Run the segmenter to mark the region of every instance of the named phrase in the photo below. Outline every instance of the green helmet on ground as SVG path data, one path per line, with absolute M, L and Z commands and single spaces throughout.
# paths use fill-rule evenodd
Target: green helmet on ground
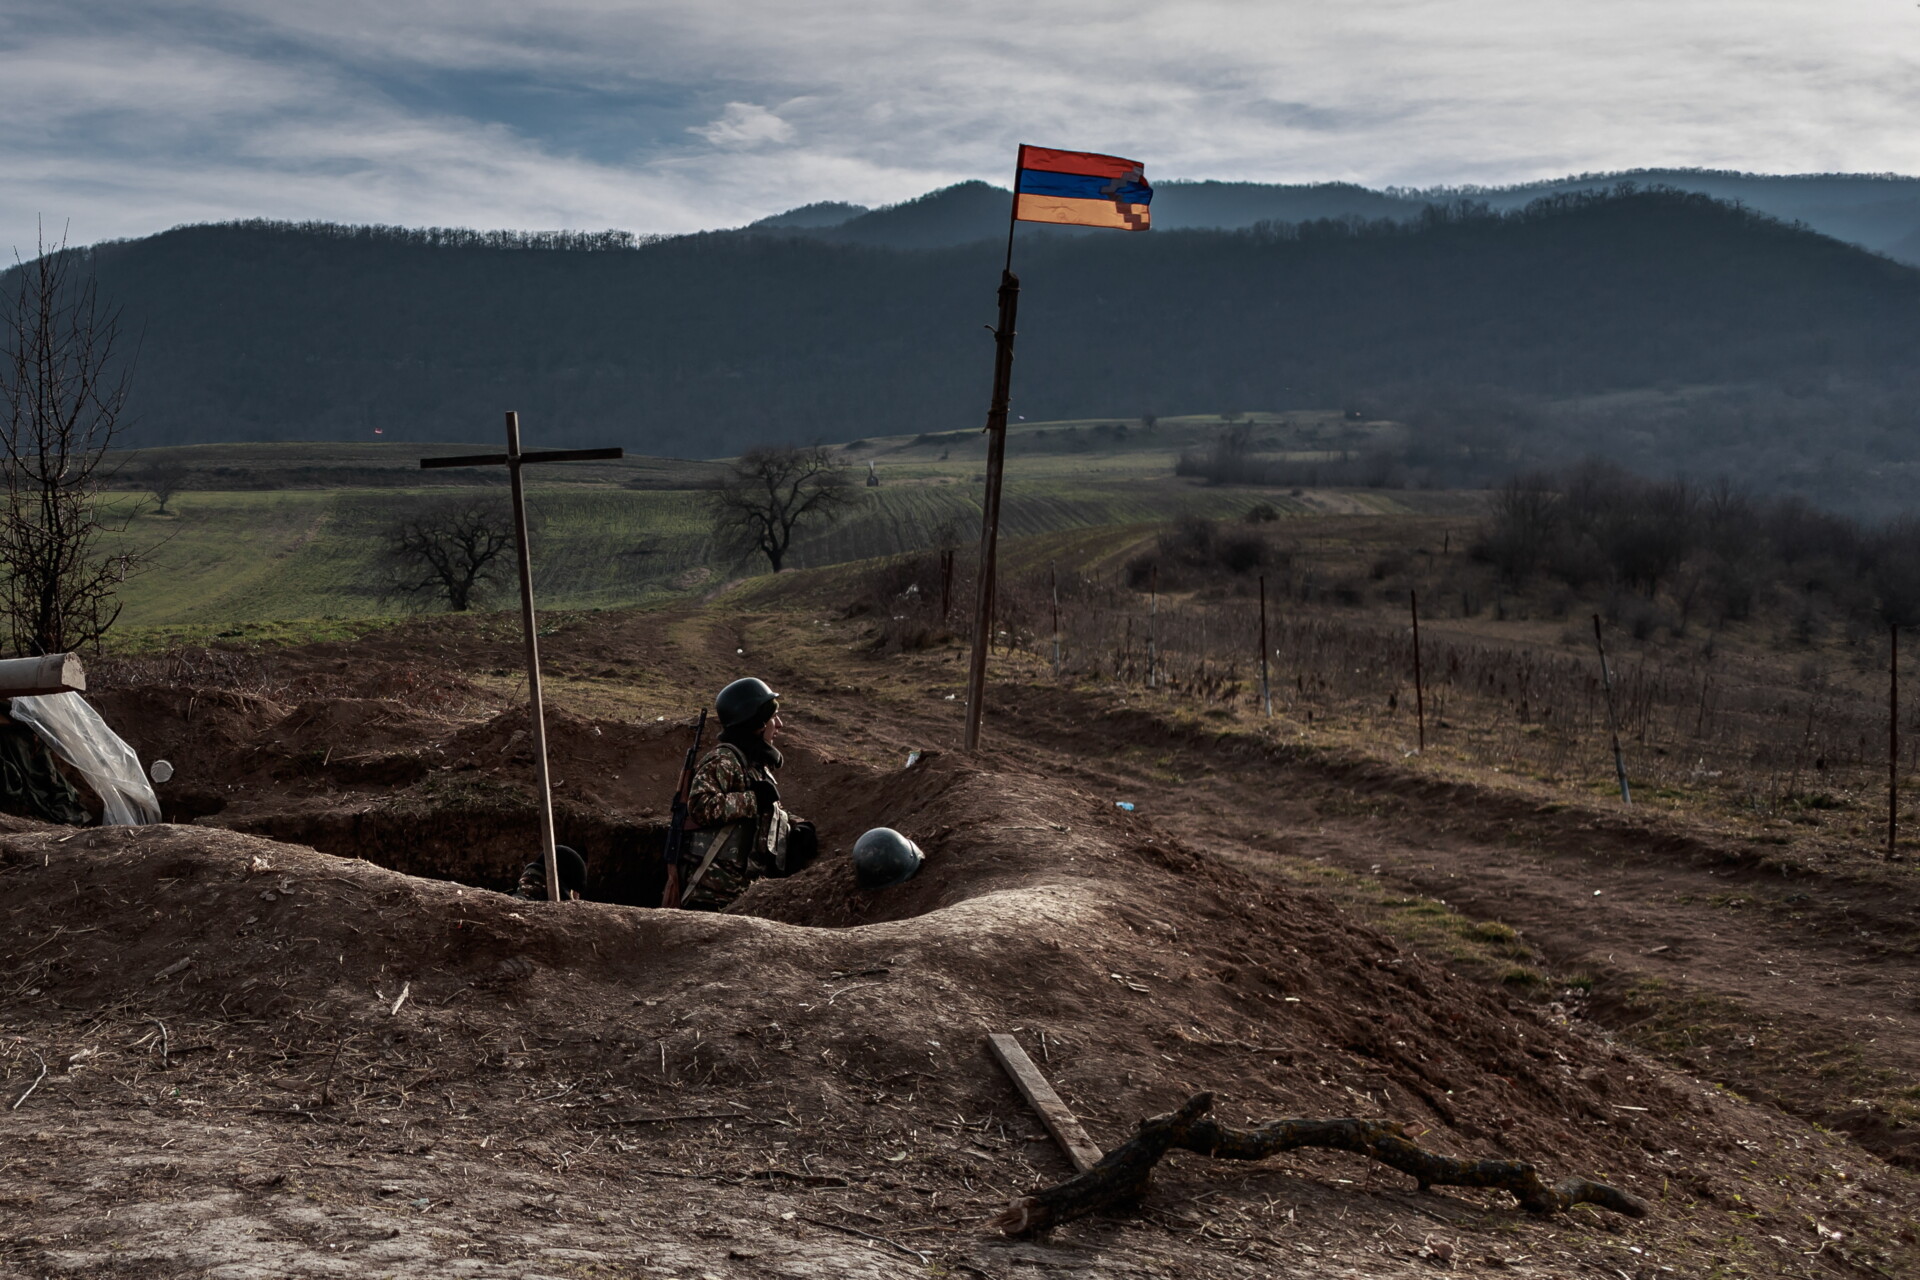
M 737 680 L 724 687 L 715 698 L 715 709 L 724 730 L 752 723 L 779 695 L 761 679 L 748 677 Z
M 916 843 L 891 828 L 870 829 L 855 842 L 852 853 L 856 883 L 862 889 L 886 888 L 902 883 L 914 876 L 925 861 L 925 855 Z

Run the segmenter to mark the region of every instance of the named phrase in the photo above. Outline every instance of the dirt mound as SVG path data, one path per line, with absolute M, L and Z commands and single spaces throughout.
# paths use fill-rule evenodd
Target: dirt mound
M 1065 783 L 944 758 L 885 775 L 795 752 L 795 774 L 815 770 L 817 814 L 838 838 L 885 815 L 929 846 L 923 875 L 896 890 L 860 894 L 835 855 L 789 881 L 759 885 L 724 916 L 590 904 L 535 904 L 232 832 L 176 827 L 0 836 L 13 990 L 0 1004 L 13 1043 L 7 1085 L 17 1097 L 40 1059 L 57 1063 L 27 1114 L 60 1144 L 60 1173 L 26 1162 L 15 1175 L 45 1234 L 10 1255 L 40 1273 L 104 1270 L 129 1239 L 98 1218 L 104 1204 L 147 1205 L 155 1192 L 124 1182 L 125 1134 L 174 1130 L 165 1195 L 204 1206 L 166 1254 L 185 1272 L 273 1257 L 274 1274 L 308 1274 L 355 1244 L 312 1217 L 298 1235 L 279 1196 L 340 1203 L 396 1241 L 345 1274 L 380 1274 L 418 1240 L 470 1248 L 538 1233 L 499 1225 L 501 1214 L 567 1219 L 567 1247 L 731 1275 L 888 1274 L 869 1249 L 999 1276 L 1024 1257 L 1076 1274 L 1238 1275 L 1342 1257 L 1372 1276 L 1427 1265 L 1380 1233 L 1442 1224 L 1451 1238 L 1519 1273 L 1546 1274 L 1672 1251 L 1737 1211 L 1773 1225 L 1781 1250 L 1749 1260 L 1788 1275 L 1816 1248 L 1806 1216 L 1850 1234 L 1875 1213 L 1870 1199 L 1804 1192 L 1846 1168 L 1845 1146 L 1682 1080 L 1412 955 L 1313 896 L 1253 881 Z M 1223 1206 L 1312 1206 L 1309 1233 L 1286 1222 L 1216 1246 L 1205 1226 L 1171 1249 L 1160 1225 L 1082 1224 L 1052 1247 L 989 1243 L 972 1225 L 1020 1187 L 1065 1173 L 980 1047 L 984 1033 L 1014 1030 L 1101 1143 L 1113 1144 L 1138 1117 L 1212 1088 L 1227 1119 L 1360 1114 L 1409 1121 L 1426 1145 L 1460 1155 L 1513 1156 L 1612 1181 L 1655 1203 L 1651 1224 L 1525 1219 L 1489 1193 L 1434 1197 L 1418 1210 L 1397 1179 L 1335 1156 L 1292 1157 L 1252 1171 L 1189 1160 L 1163 1172 L 1155 1204 Z M 495 1243 L 471 1274 L 525 1274 Z M 268 1255 L 236 1223 L 281 1222 Z M 1768 1179 L 1750 1179 L 1751 1148 L 1769 1151 Z M 717 1220 L 665 1207 L 719 1205 Z
M 211 777 L 232 753 L 257 747 L 262 734 L 287 716 L 288 706 L 264 697 L 215 688 L 134 685 L 91 691 L 87 696 L 102 716 L 145 760 L 167 758 L 187 773 Z
M 1411 822 L 1419 809 L 1490 842 L 1514 831 L 1625 852 L 1639 835 L 1383 767 L 1342 763 L 1091 701 L 1024 689 L 993 714 L 1008 755 L 901 762 L 952 716 L 939 669 L 906 693 L 768 669 L 796 697 L 781 791 L 823 833 L 823 859 L 799 877 L 756 885 L 723 916 L 638 909 L 657 898 L 661 825 L 692 722 L 659 717 L 758 648 L 750 621 L 715 622 L 707 657 L 667 641 L 686 620 L 630 617 L 564 629 L 550 645 L 557 692 L 548 728 L 560 839 L 589 852 L 591 904 L 535 905 L 503 896 L 535 841 L 527 722 L 447 671 L 512 671 L 513 637 L 450 621 L 280 656 L 254 694 L 127 687 L 95 699 L 147 759 L 165 753 L 223 808 L 211 825 L 86 832 L 0 825 L 3 1106 L 28 1095 L 0 1137 L 0 1211 L 31 1225 L 0 1235 L 0 1275 L 170 1275 L 621 1274 L 704 1276 L 1066 1275 L 1424 1274 L 1441 1264 L 1535 1276 L 1804 1275 L 1912 1268 L 1914 1185 L 1842 1141 L 1656 1065 L 1561 1012 L 1461 978 L 1347 918 L 1315 892 L 1244 874 L 1220 855 L 1224 838 L 1323 843 L 1335 822 Z M 1249 1168 L 1184 1157 L 1168 1162 L 1140 1213 L 1074 1224 L 1046 1243 L 989 1240 L 979 1225 L 1012 1195 L 1068 1171 L 981 1047 L 986 1031 L 1013 1031 L 1104 1145 L 1146 1114 L 1210 1089 L 1223 1121 L 1351 1114 L 1406 1121 L 1426 1147 L 1605 1178 L 1653 1202 L 1653 1219 L 1525 1218 L 1498 1192 L 1415 1196 L 1407 1179 L 1336 1155 L 1291 1155 Z M 911 833 L 931 855 L 919 877 L 887 892 L 858 891 L 843 855 L 861 830 L 884 823 Z M 649 694 L 594 700 L 638 655 L 663 663 Z M 1705 850 L 1664 845 L 1640 856 L 1693 861 Z M 1168 776 L 1204 779 L 1178 798 Z

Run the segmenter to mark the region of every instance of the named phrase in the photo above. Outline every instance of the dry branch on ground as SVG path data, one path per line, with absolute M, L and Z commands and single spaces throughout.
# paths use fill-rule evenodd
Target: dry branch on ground
M 1143 1120 L 1132 1138 L 1112 1151 L 1094 1167 L 1068 1181 L 1015 1199 L 990 1224 L 1013 1236 L 1031 1235 L 1134 1199 L 1144 1193 L 1155 1165 L 1169 1150 L 1182 1149 L 1222 1159 L 1258 1160 L 1286 1151 L 1309 1147 L 1342 1150 L 1372 1158 L 1414 1176 L 1423 1191 L 1436 1184 L 1511 1191 L 1526 1211 L 1542 1216 L 1588 1202 L 1639 1219 L 1649 1211 L 1639 1199 L 1603 1183 L 1575 1177 L 1550 1185 L 1531 1164 L 1519 1161 L 1467 1160 L 1432 1153 L 1408 1140 L 1397 1123 L 1362 1119 L 1282 1119 L 1251 1129 L 1235 1129 L 1206 1117 L 1214 1098 L 1201 1092 L 1173 1112 Z

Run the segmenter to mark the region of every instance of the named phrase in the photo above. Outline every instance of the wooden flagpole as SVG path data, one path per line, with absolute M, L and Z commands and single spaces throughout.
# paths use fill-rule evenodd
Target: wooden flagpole
M 969 665 L 968 696 L 963 747 L 969 754 L 978 751 L 984 707 L 987 660 L 993 634 L 997 568 L 997 543 L 1019 287 L 1019 279 L 1011 270 L 1015 233 L 1019 219 L 1021 176 L 1025 169 L 1028 146 L 1019 147 L 1010 204 L 1007 243 L 999 295 L 998 323 L 994 330 L 996 349 L 994 381 L 985 430 L 988 436 L 987 468 L 982 503 L 982 523 L 974 632 Z M 1125 215 L 1121 220 L 1130 228 L 1144 227 L 1146 223 Z M 1117 193 L 1126 179 L 1116 177 L 1107 192 Z
M 987 470 L 982 503 L 982 526 L 978 572 L 975 627 L 969 667 L 968 699 L 963 747 L 968 754 L 978 751 L 984 700 L 988 648 L 991 641 L 996 588 L 997 540 L 1019 288 L 1019 280 L 1011 270 L 1023 145 L 1017 165 L 1010 208 L 1006 254 L 998 297 L 998 323 L 994 333 L 996 348 L 993 386 L 985 430 L 988 436 Z

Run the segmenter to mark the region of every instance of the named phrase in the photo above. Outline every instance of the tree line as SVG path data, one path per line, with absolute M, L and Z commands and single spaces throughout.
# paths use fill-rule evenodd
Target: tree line
M 1597 588 L 1627 593 L 1672 610 L 1665 624 L 1683 631 L 1694 619 L 1718 624 L 1747 619 L 1764 608 L 1782 608 L 1803 633 L 1817 627 L 1825 613 L 1853 628 L 1920 625 L 1920 519 L 1910 515 L 1875 524 L 1820 509 L 1796 495 L 1757 495 L 1724 478 L 1705 484 L 1683 477 L 1659 480 L 1638 476 L 1608 462 L 1591 459 L 1561 470 L 1532 472 L 1508 478 L 1492 495 L 1489 518 L 1471 553 L 1495 567 L 1508 587 L 1523 588 L 1542 579 L 1583 593 Z M 1632 610 L 1643 629 L 1663 620 L 1655 610 Z
M 1422 440 L 1483 430 L 1473 405 L 1499 398 L 1523 405 L 1590 403 L 1586 412 L 1623 415 L 1616 434 L 1638 455 L 1698 453 L 1730 438 L 1791 457 L 1792 471 L 1841 494 L 1865 458 L 1916 461 L 1920 397 L 1908 356 L 1920 339 L 1920 273 L 1812 233 L 1698 196 L 1645 190 L 1552 198 L 1507 214 L 1460 202 L 1407 222 L 1334 219 L 1240 230 L 1044 238 L 1021 246 L 1022 314 L 1015 411 L 1031 419 L 1347 405 L 1464 421 L 1420 431 Z M 716 233 L 626 244 L 618 234 L 574 240 L 473 232 L 251 223 L 186 228 L 92 251 L 101 287 L 144 336 L 130 445 L 249 439 L 469 439 L 508 404 L 549 444 L 618 443 L 651 453 L 728 456 L 750 446 L 977 427 L 993 358 L 979 326 L 991 320 L 998 251 L 987 243 L 906 251 L 799 237 Z M 1533 409 L 1510 433 L 1539 457 L 1566 456 L 1542 446 L 1595 424 Z M 1404 465 L 1439 475 L 1471 442 Z M 1605 399 L 1624 389 L 1664 389 L 1641 408 Z M 1823 424 L 1810 454 L 1799 430 L 1811 418 Z M 1640 428 L 1641 410 L 1659 414 L 1658 431 Z

